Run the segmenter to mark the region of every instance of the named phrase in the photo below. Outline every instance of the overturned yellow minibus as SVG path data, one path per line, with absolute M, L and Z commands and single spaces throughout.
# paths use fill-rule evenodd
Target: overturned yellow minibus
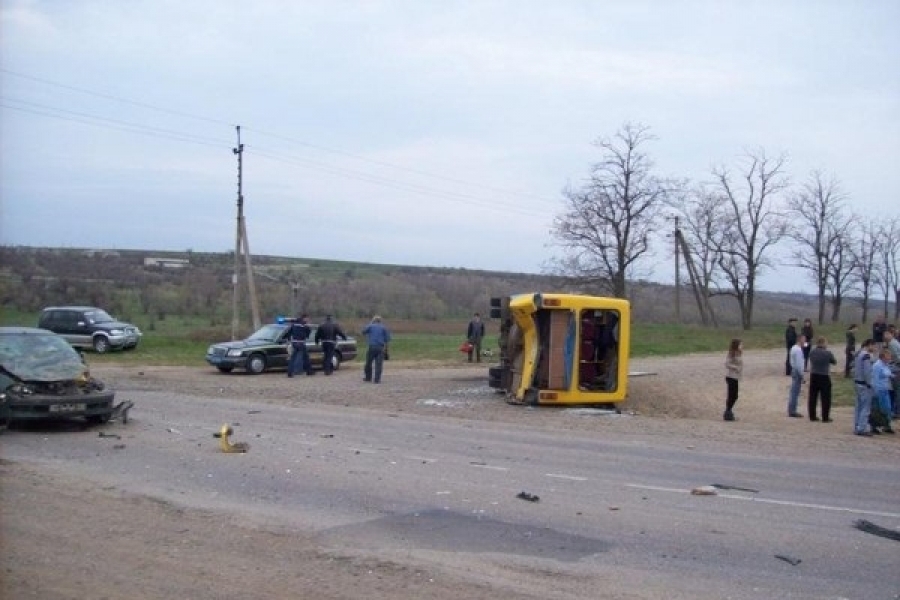
M 555 293 L 530 293 L 491 299 L 491 317 L 499 319 L 500 364 L 489 369 L 489 386 L 505 393 L 508 402 L 516 404 L 541 405 L 613 405 L 626 400 L 630 346 L 630 304 L 626 299 Z

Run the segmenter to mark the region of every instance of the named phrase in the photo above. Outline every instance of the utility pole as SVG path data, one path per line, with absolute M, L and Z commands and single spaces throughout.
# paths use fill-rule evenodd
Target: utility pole
M 679 241 L 680 233 L 680 217 L 677 215 L 666 216 L 666 220 L 674 220 L 674 232 L 665 236 L 672 237 L 674 244 L 675 272 L 675 279 L 674 283 L 675 289 L 675 315 L 677 324 L 681 322 L 681 312 L 680 257 L 680 253 L 682 249 Z
M 675 223 L 675 229 L 674 233 L 675 239 L 675 302 L 676 320 L 679 324 L 681 321 L 680 280 L 680 246 L 679 241 L 681 233 L 680 230 L 680 218 L 676 215 L 674 219 Z
M 239 280 L 240 260 L 242 244 L 243 199 L 242 190 L 242 159 L 243 145 L 240 141 L 240 126 L 237 127 L 238 146 L 232 150 L 238 157 L 238 174 L 237 213 L 236 230 L 232 284 L 233 288 L 232 311 L 232 340 L 236 340 L 238 336 L 239 318 L 239 305 L 238 300 L 239 292 L 239 288 L 238 284 Z
M 239 124 L 236 128 L 237 136 L 237 146 L 232 151 L 238 158 L 237 223 L 234 262 L 234 268 L 232 280 L 233 287 L 232 318 L 232 340 L 236 340 L 238 336 L 239 316 L 238 300 L 239 286 L 240 257 L 243 249 L 244 254 L 253 323 L 254 330 L 261 326 L 257 298 L 251 263 L 249 245 L 243 211 L 244 198 L 242 192 L 242 165 L 243 145 L 240 140 L 240 128 Z

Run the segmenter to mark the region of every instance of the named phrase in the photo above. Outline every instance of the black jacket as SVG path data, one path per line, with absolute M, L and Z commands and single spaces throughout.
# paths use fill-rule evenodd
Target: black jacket
M 793 325 L 789 325 L 785 331 L 785 338 L 786 348 L 789 350 L 796 344 L 797 340 L 797 333 L 795 328 Z
M 315 341 L 317 344 L 323 341 L 335 342 L 339 336 L 343 340 L 347 340 L 347 337 L 339 325 L 331 321 L 327 321 L 319 326 L 315 335 Z

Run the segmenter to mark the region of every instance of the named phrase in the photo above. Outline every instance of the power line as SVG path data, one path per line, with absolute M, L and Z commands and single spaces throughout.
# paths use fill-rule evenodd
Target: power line
M 477 206 L 538 216 L 545 216 L 543 211 L 493 199 L 489 200 L 467 194 L 447 191 L 335 166 L 313 160 L 281 155 L 254 146 L 254 154 L 274 160 L 315 169 L 374 184 L 426 195 L 438 196 Z M 174 140 L 216 146 L 228 144 L 222 140 L 90 114 L 7 97 L 0 97 L 8 102 L 17 103 L 21 106 L 13 106 L 0 101 L 0 106 L 14 110 L 95 126 L 168 138 Z M 397 165 L 344 151 L 313 144 L 287 136 L 244 127 L 256 133 L 319 151 L 354 159 L 371 164 L 453 183 L 478 187 L 485 190 L 517 197 L 527 197 L 555 204 L 556 201 L 535 194 L 499 188 Z M 165 113 L 221 125 L 232 125 L 222 120 L 171 109 L 36 77 L 0 67 L 0 72 L 43 84 L 117 102 Z
M 232 129 L 235 125 L 218 119 L 202 116 L 158 106 L 151 104 L 132 100 L 108 94 L 85 89 L 25 74 L 0 67 L 0 72 L 17 77 L 59 88 L 78 92 L 83 94 L 118 102 L 169 114 L 222 125 L 226 125 Z
M 69 110 L 3 96 L 0 96 L 0 105 L 6 108 L 83 124 L 135 133 L 139 133 L 172 139 L 179 141 L 195 143 L 217 147 L 228 143 L 214 138 L 204 137 L 173 130 L 148 126 L 141 124 Z M 7 102 L 17 103 L 23 106 L 13 106 Z
M 439 189 L 395 180 L 359 171 L 345 169 L 309 159 L 280 155 L 256 149 L 253 155 L 272 160 L 325 172 L 347 178 L 410 192 L 431 196 L 438 196 L 468 204 L 506 212 L 510 211 L 525 215 L 536 216 L 545 216 L 547 212 L 512 203 L 495 200 L 488 200 L 467 194 Z
M 522 191 L 516 191 L 494 187 L 412 168 L 395 165 L 390 163 L 339 150 L 313 144 L 278 134 L 252 129 L 251 130 L 258 134 L 271 137 L 313 149 L 351 158 L 369 163 L 415 174 L 460 184 L 479 187 L 486 190 L 522 197 L 528 197 L 554 203 L 558 202 L 542 196 Z

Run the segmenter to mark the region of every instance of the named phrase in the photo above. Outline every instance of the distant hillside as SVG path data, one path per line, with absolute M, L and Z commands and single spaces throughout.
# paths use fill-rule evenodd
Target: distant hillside
M 16 247 L 0 246 L 0 306 L 21 311 L 37 311 L 44 306 L 58 304 L 88 304 L 101 306 L 122 317 L 142 315 L 164 318 L 168 313 L 207 317 L 211 326 L 230 323 L 232 309 L 234 253 L 216 253 Z M 590 288 L 568 285 L 553 276 L 474 270 L 363 263 L 307 258 L 254 256 L 251 263 L 263 318 L 304 311 L 315 317 L 330 313 L 342 318 L 364 319 L 378 312 L 393 319 L 438 320 L 466 318 L 476 311 L 488 313 L 490 297 L 522 292 L 549 291 L 597 293 Z M 674 286 L 635 281 L 630 288 L 635 320 L 662 324 L 676 321 L 676 296 Z M 815 298 L 808 295 L 764 292 L 757 297 L 755 324 L 783 323 L 788 316 L 806 317 L 816 315 Z M 734 299 L 717 296 L 712 303 L 720 324 L 732 326 L 740 323 Z M 690 289 L 685 286 L 680 293 L 681 322 L 700 322 Z M 843 322 L 858 321 L 862 312 L 852 299 L 845 305 Z M 243 267 L 241 263 L 241 306 L 248 306 Z

